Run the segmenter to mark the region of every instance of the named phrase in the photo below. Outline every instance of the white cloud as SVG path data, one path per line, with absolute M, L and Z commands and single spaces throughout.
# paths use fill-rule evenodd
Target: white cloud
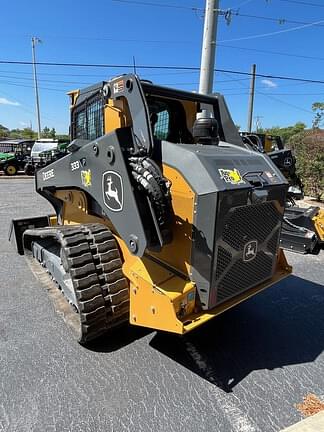
M 18 106 L 22 105 L 18 102 L 11 101 L 5 98 L 0 98 L 0 104 L 5 105 Z
M 276 88 L 277 86 L 277 84 L 271 80 L 269 79 L 263 79 L 261 82 L 267 86 L 267 87 L 272 88 Z
M 26 122 L 22 121 L 20 121 L 19 124 L 24 127 L 27 127 L 28 125 Z

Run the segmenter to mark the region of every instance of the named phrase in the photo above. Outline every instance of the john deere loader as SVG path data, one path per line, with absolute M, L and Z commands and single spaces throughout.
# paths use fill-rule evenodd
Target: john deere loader
M 231 118 L 223 97 L 219 94 L 213 97 L 157 86 L 129 73 L 84 89 L 70 92 L 71 104 L 71 141 L 67 155 L 35 172 L 36 191 L 53 205 L 55 216 L 13 220 L 12 229 L 19 251 L 40 264 L 53 278 L 65 301 L 74 311 L 75 334 L 80 343 L 87 342 L 125 322 L 135 325 L 181 334 L 185 334 L 289 275 L 291 270 L 279 245 L 288 182 L 268 157 L 245 147 Z

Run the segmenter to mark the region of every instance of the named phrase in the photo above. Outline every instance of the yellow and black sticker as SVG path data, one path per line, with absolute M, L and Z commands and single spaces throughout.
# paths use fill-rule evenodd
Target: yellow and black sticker
M 89 169 L 87 170 L 82 170 L 81 173 L 81 181 L 83 186 L 87 187 L 91 186 L 92 182 L 92 177 L 91 170 Z
M 226 183 L 230 183 L 234 185 L 243 184 L 245 184 L 245 182 L 242 177 L 239 171 L 235 168 L 233 169 L 218 169 L 221 179 L 223 179 Z

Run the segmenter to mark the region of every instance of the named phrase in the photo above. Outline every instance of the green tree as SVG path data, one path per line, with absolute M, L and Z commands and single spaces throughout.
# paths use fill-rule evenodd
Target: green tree
M 305 188 L 305 193 L 319 200 L 323 199 L 324 189 L 324 139 L 323 135 L 312 132 L 302 132 L 291 137 L 288 143 L 296 158 L 296 167 L 297 173 L 301 178 Z
M 22 131 L 19 129 L 18 128 L 10 130 L 9 137 L 14 139 L 17 138 L 21 138 Z
M 315 114 L 315 116 L 313 120 L 313 128 L 318 128 L 322 125 L 324 118 L 324 103 L 322 102 L 316 102 L 312 104 L 312 109 Z
M 63 140 L 70 141 L 70 136 L 67 134 L 60 134 L 56 135 L 56 138 L 60 140 Z
M 298 134 L 306 129 L 306 124 L 305 124 L 301 122 L 297 122 L 295 125 L 282 128 L 283 127 L 275 126 L 271 128 L 264 129 L 264 133 L 270 134 L 273 135 L 280 135 L 284 144 L 288 142 L 292 136 Z
M 4 138 L 9 136 L 9 129 L 4 126 L 5 125 L 0 124 L 0 137 L 4 137 Z
M 51 130 L 46 126 L 45 126 L 42 131 L 41 134 L 42 138 L 51 138 Z
M 23 138 L 36 139 L 37 135 L 36 131 L 35 133 L 31 128 L 24 128 L 21 132 L 21 137 Z

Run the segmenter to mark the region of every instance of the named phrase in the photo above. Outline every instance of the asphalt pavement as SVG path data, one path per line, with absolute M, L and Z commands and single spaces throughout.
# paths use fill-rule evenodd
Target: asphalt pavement
M 52 210 L 48 203 L 35 193 L 33 179 L 0 179 L 0 432 L 49 431 L 66 432 L 121 432 L 126 431 L 135 432 L 203 432 L 276 432 L 300 420 L 302 416 L 295 407 L 309 392 L 324 398 L 324 250 L 316 256 L 287 253 L 288 260 L 294 267 L 294 275 L 222 315 L 183 338 L 134 327 L 126 327 L 114 336 L 105 336 L 86 348 L 77 344 L 54 307 L 44 288 L 32 273 L 24 257 L 17 255 L 7 238 L 11 218 L 45 215 Z

